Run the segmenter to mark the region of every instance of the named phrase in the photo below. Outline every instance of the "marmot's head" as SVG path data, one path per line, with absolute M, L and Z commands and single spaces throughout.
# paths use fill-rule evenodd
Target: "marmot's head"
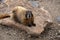
M 29 19 L 33 17 L 32 11 L 26 11 L 25 17 L 27 18 L 25 19 Z

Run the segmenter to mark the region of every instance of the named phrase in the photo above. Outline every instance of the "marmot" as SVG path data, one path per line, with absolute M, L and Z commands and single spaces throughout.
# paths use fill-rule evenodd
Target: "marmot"
M 14 15 L 5 14 L 4 13 L 2 17 L 0 14 L 0 19 L 2 19 L 6 17 L 11 17 L 12 15 L 12 20 L 13 18 L 16 22 L 29 26 L 29 27 L 37 25 L 34 23 L 34 16 L 32 12 L 32 11 L 29 10 L 25 8 L 20 6 L 15 6 L 17 7 L 13 8 L 12 13 Z

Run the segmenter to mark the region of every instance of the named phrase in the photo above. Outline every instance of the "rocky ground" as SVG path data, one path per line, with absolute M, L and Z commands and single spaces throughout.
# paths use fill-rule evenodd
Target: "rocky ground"
M 26 33 L 20 30 L 15 28 L 11 28 L 11 27 L 4 27 L 4 26 L 0 25 L 0 40 L 60 40 L 60 26 L 57 23 L 59 23 L 59 21 L 57 22 L 57 20 L 59 20 L 59 19 L 57 19 L 58 16 L 60 16 L 60 0 L 37 0 L 37 2 L 33 2 L 34 0 L 33 1 L 32 0 L 9 0 L 8 1 L 7 0 L 5 1 L 3 0 L 3 1 L 1 1 L 2 3 L 0 4 L 0 13 L 10 13 L 13 7 L 20 5 L 19 6 L 23 6 L 33 11 L 33 12 L 35 11 L 36 13 L 39 13 L 39 11 L 37 11 L 40 7 L 44 7 L 47 10 L 48 10 L 51 15 L 52 15 L 52 18 L 54 23 L 53 25 L 47 27 L 47 28 L 45 28 L 45 31 L 39 37 L 29 37 L 29 35 Z M 36 10 L 34 10 L 35 8 Z M 33 10 L 34 10 L 34 11 Z M 37 15 L 37 14 L 36 14 Z M 56 20 L 57 19 L 57 20 Z

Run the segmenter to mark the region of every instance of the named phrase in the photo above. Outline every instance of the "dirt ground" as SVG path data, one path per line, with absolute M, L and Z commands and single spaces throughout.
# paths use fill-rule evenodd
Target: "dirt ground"
M 45 31 L 39 37 L 29 37 L 29 35 L 26 33 L 20 30 L 15 28 L 11 28 L 11 27 L 4 27 L 4 26 L 0 25 L 0 40 L 60 40 L 60 26 L 59 25 L 58 26 L 56 22 L 57 22 L 56 19 L 57 16 L 60 16 L 60 0 L 37 0 L 38 1 L 38 4 L 33 6 L 33 5 L 30 5 L 31 3 L 29 2 L 30 0 L 8 0 L 7 2 L 3 1 L 2 4 L 0 4 L 0 13 L 10 13 L 13 7 L 20 5 L 19 6 L 23 6 L 31 10 L 36 9 L 35 11 L 37 12 L 37 9 L 43 6 L 46 10 L 48 10 L 49 12 L 52 15 L 53 21 L 55 23 L 52 25 L 47 27 L 47 28 L 45 28 Z M 6 3 L 6 4 L 5 4 Z M 29 3 L 30 3 L 30 4 Z M 30 6 L 29 5 L 30 5 Z M 38 13 L 39 13 L 39 12 Z

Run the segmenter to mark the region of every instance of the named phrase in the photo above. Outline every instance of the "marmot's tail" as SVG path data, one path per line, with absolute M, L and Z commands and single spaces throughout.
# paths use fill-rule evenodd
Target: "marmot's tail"
M 3 13 L 5 14 L 1 13 L 0 15 L 0 19 L 2 19 L 10 17 L 11 16 L 7 13 Z

